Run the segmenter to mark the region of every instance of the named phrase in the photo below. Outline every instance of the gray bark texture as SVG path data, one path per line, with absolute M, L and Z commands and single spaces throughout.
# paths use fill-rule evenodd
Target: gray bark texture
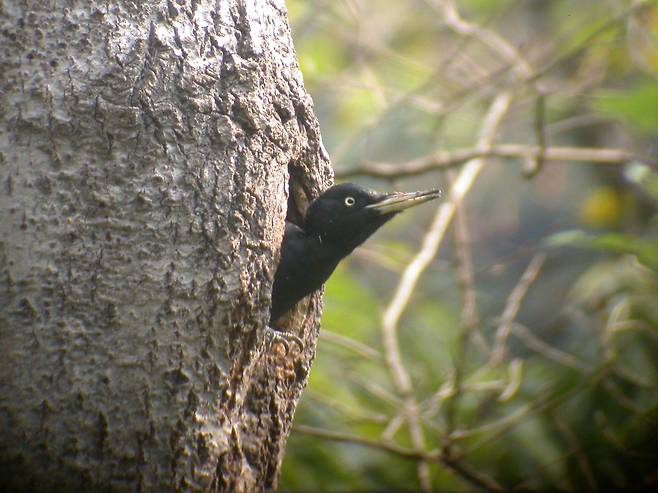
M 295 408 L 311 367 L 318 327 L 319 295 L 292 315 L 288 326 L 305 340 L 304 350 L 287 353 L 268 334 L 270 292 L 286 215 L 298 218 L 308 201 L 331 182 L 331 170 L 296 60 L 283 0 L 183 0 L 134 2 L 0 1 L 0 491 L 71 491 L 82 492 L 255 491 L 274 490 Z

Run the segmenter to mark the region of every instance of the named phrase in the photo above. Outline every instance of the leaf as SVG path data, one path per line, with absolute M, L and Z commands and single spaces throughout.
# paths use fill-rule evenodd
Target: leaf
M 625 178 L 641 187 L 650 195 L 655 199 L 658 200 L 658 174 L 650 167 L 645 164 L 637 162 L 630 162 L 624 169 L 624 174 Z
M 616 233 L 612 233 L 600 235 L 591 235 L 579 230 L 561 232 L 551 236 L 545 241 L 547 245 L 553 247 L 570 246 L 590 249 L 609 253 L 628 254 L 635 255 L 642 264 L 651 269 L 658 272 L 658 241 L 638 238 L 634 238 L 629 236 Z
M 601 90 L 594 94 L 592 102 L 593 109 L 600 113 L 619 119 L 640 131 L 651 132 L 658 131 L 658 82 L 652 81 L 645 81 L 628 89 L 616 91 L 610 90 Z

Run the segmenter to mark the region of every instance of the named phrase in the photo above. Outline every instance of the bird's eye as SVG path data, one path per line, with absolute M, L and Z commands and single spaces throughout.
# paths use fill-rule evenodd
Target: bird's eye
M 350 207 L 354 205 L 355 205 L 356 201 L 354 197 L 349 196 L 345 198 L 345 204 Z

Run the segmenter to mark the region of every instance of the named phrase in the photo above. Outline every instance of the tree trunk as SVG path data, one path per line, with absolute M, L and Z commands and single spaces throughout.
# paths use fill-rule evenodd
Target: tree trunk
M 274 489 L 297 400 L 306 381 L 314 351 L 318 325 L 318 297 L 290 323 L 305 340 L 304 351 L 286 354 L 267 335 L 271 284 L 286 216 L 297 217 L 306 202 L 331 181 L 331 171 L 296 61 L 283 0 L 180 0 L 147 2 L 0 2 L 0 345 L 0 491 L 253 491 Z M 287 201 L 289 184 L 296 197 Z

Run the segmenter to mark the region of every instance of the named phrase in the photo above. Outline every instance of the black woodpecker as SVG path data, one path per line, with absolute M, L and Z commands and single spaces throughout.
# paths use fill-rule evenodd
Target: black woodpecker
M 379 193 L 352 183 L 343 183 L 329 188 L 309 205 L 302 227 L 290 223 L 286 223 L 280 258 L 273 285 L 270 326 L 276 329 L 276 321 L 289 311 L 298 301 L 320 288 L 330 276 L 340 261 L 366 240 L 384 224 L 401 211 L 437 198 L 442 194 L 439 190 L 434 190 L 406 193 Z

